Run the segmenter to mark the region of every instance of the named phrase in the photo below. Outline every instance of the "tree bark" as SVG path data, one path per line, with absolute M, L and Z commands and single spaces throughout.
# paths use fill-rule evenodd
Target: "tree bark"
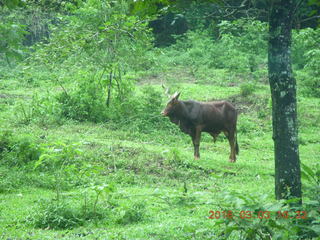
M 273 136 L 275 157 L 275 193 L 277 199 L 286 199 L 294 197 L 301 198 L 301 183 L 300 164 L 298 144 L 297 113 L 296 88 L 296 82 L 292 74 L 291 57 L 291 33 L 294 11 L 297 0 L 273 0 L 270 8 L 269 23 L 269 39 L 268 60 L 269 80 L 271 89 L 272 101 Z

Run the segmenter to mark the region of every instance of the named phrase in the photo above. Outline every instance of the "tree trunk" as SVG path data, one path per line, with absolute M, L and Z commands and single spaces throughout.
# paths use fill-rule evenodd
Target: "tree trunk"
M 301 184 L 300 165 L 298 145 L 297 112 L 296 89 L 296 82 L 292 74 L 291 57 L 291 34 L 293 15 L 296 4 L 296 0 L 274 0 L 270 9 L 269 28 L 269 41 L 268 58 L 269 80 L 271 89 L 272 101 L 273 134 L 275 157 L 275 193 L 277 199 L 287 199 L 293 197 L 301 198 Z

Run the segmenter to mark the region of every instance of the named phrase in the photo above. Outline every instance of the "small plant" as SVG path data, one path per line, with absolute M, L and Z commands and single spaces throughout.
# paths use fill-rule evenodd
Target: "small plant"
M 175 167 L 181 167 L 186 165 L 183 160 L 181 154 L 181 153 L 178 149 L 174 148 L 167 153 L 166 163 Z
M 293 199 L 270 202 L 267 195 L 261 196 L 244 196 L 239 193 L 234 192 L 230 193 L 224 193 L 222 197 L 227 206 L 221 206 L 221 209 L 228 209 L 230 214 L 226 217 L 216 217 L 219 215 L 211 215 L 211 217 L 218 219 L 214 224 L 224 231 L 221 232 L 221 239 L 228 239 L 237 236 L 237 239 L 257 239 L 261 240 L 274 239 L 290 239 L 294 240 L 299 239 L 312 239 L 320 236 L 319 223 L 318 219 L 320 213 L 313 210 L 313 212 L 309 217 L 309 203 L 305 204 L 301 206 L 297 203 L 300 199 Z
M 58 201 L 52 200 L 50 201 L 42 201 L 38 204 L 40 204 L 40 208 L 36 210 L 34 215 L 29 215 L 26 221 L 32 224 L 35 228 L 52 229 L 71 229 L 75 227 L 83 225 L 84 223 L 82 212 L 80 209 L 76 209 L 72 203 L 72 205 L 64 201 Z
M 61 125 L 65 119 L 61 117 L 61 108 L 60 103 L 56 101 L 55 96 L 48 91 L 44 94 L 34 94 L 30 102 L 21 101 L 16 105 L 15 110 L 15 118 L 14 120 L 21 124 L 25 124 L 36 123 L 43 126 L 47 126 L 52 124 L 56 124 Z
M 146 217 L 146 206 L 144 203 L 140 202 L 136 203 L 134 203 L 130 206 L 123 207 L 121 211 L 120 210 L 120 215 L 117 220 L 116 222 L 123 225 L 135 223 L 143 221 Z
M 35 142 L 33 138 L 28 135 L 14 136 L 12 132 L 6 131 L 0 136 L 0 156 L 3 160 L 1 163 L 11 167 L 16 166 L 20 167 L 25 165 L 33 161 L 38 160 L 41 154 L 42 150 L 41 146 Z
M 0 136 L 0 154 L 2 154 L 4 152 L 8 152 L 10 149 L 10 145 L 12 141 L 13 133 L 12 131 L 8 131 L 8 130 L 1 129 L 1 133 L 2 132 Z
M 56 198 L 58 202 L 60 200 L 61 190 L 62 187 L 66 182 L 69 176 L 75 176 L 79 173 L 79 169 L 81 166 L 81 162 L 75 160 L 82 154 L 82 151 L 78 148 L 76 144 L 66 144 L 61 142 L 57 142 L 52 146 L 47 146 L 39 158 L 34 165 L 34 169 L 38 169 L 44 171 L 49 171 L 53 172 L 55 181 Z
M 148 86 L 149 87 L 144 87 L 142 90 L 142 96 L 140 101 L 138 101 L 138 110 L 136 119 L 136 123 L 135 125 L 142 131 L 149 131 L 148 128 L 154 128 L 155 125 L 159 128 L 163 126 L 165 121 L 164 120 L 160 114 L 161 110 L 162 98 L 162 94 L 161 92 L 156 90 L 155 88 Z
M 102 207 L 99 207 L 98 203 L 100 199 L 102 196 L 109 201 L 111 197 L 111 195 L 115 190 L 115 186 L 112 182 L 111 184 L 94 185 L 84 191 L 84 199 L 83 210 L 85 219 L 100 219 L 104 217 L 105 215 L 104 211 L 100 209 Z M 88 194 L 89 190 L 94 191 L 95 195 L 92 201 L 92 205 L 88 200 Z
M 68 119 L 72 119 L 80 121 L 85 121 L 100 122 L 107 121 L 107 113 L 106 111 L 107 107 L 105 103 L 106 101 L 106 97 L 104 93 L 104 87 L 99 82 L 89 77 L 83 77 L 78 79 L 78 83 L 73 90 L 68 93 L 64 91 L 57 95 L 57 100 L 61 105 L 61 115 Z
M 255 90 L 255 85 L 250 83 L 244 83 L 246 84 L 242 84 L 240 87 L 240 95 L 244 97 L 247 97 L 253 94 Z

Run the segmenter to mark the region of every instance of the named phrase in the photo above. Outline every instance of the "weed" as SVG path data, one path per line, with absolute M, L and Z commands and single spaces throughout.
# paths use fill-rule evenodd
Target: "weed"
M 5 130 L 1 129 L 1 133 L 2 132 L 0 136 L 0 154 L 4 153 L 2 152 L 6 152 L 10 151 L 10 146 L 12 141 L 13 133 L 13 132 L 9 130 Z
M 256 87 L 255 84 L 249 83 L 244 83 L 246 84 L 242 84 L 240 87 L 240 95 L 243 97 L 247 97 L 251 95 L 255 92 Z
M 107 113 L 107 107 L 105 103 L 106 99 L 103 86 L 99 82 L 92 78 L 88 77 L 83 77 L 85 78 L 80 78 L 74 90 L 73 90 L 68 93 L 64 91 L 57 95 L 57 100 L 61 105 L 61 116 L 70 119 L 81 121 L 103 122 L 108 120 Z
M 134 203 L 131 205 L 123 207 L 122 208 L 119 213 L 119 216 L 116 221 L 119 224 L 125 225 L 130 224 L 137 223 L 143 221 L 145 218 L 146 220 L 146 206 L 145 204 L 141 202 L 136 202 L 138 203 Z
M 28 135 L 14 136 L 11 132 L 5 131 L 0 137 L 0 155 L 3 159 L 2 164 L 12 167 L 15 166 L 24 166 L 30 162 L 37 160 L 41 156 L 42 149 L 40 145 L 34 141 L 34 138 Z
M 39 209 L 32 214 L 26 217 L 26 221 L 32 225 L 37 228 L 50 229 L 71 229 L 75 227 L 83 225 L 84 221 L 82 212 L 69 203 L 60 201 L 53 201 L 55 200 L 47 201 L 42 200 L 39 204 Z

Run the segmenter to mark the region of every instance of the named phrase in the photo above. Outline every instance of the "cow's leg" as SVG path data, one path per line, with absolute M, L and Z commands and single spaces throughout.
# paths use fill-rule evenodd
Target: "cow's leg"
M 228 139 L 230 147 L 230 152 L 229 161 L 232 162 L 236 162 L 236 158 L 235 141 L 235 135 L 234 131 L 224 131 L 224 133 Z
M 192 136 L 193 143 L 194 147 L 194 157 L 196 160 L 200 158 L 199 148 L 200 144 L 201 134 L 201 128 L 199 127 L 198 126 L 195 130 L 193 135 Z

